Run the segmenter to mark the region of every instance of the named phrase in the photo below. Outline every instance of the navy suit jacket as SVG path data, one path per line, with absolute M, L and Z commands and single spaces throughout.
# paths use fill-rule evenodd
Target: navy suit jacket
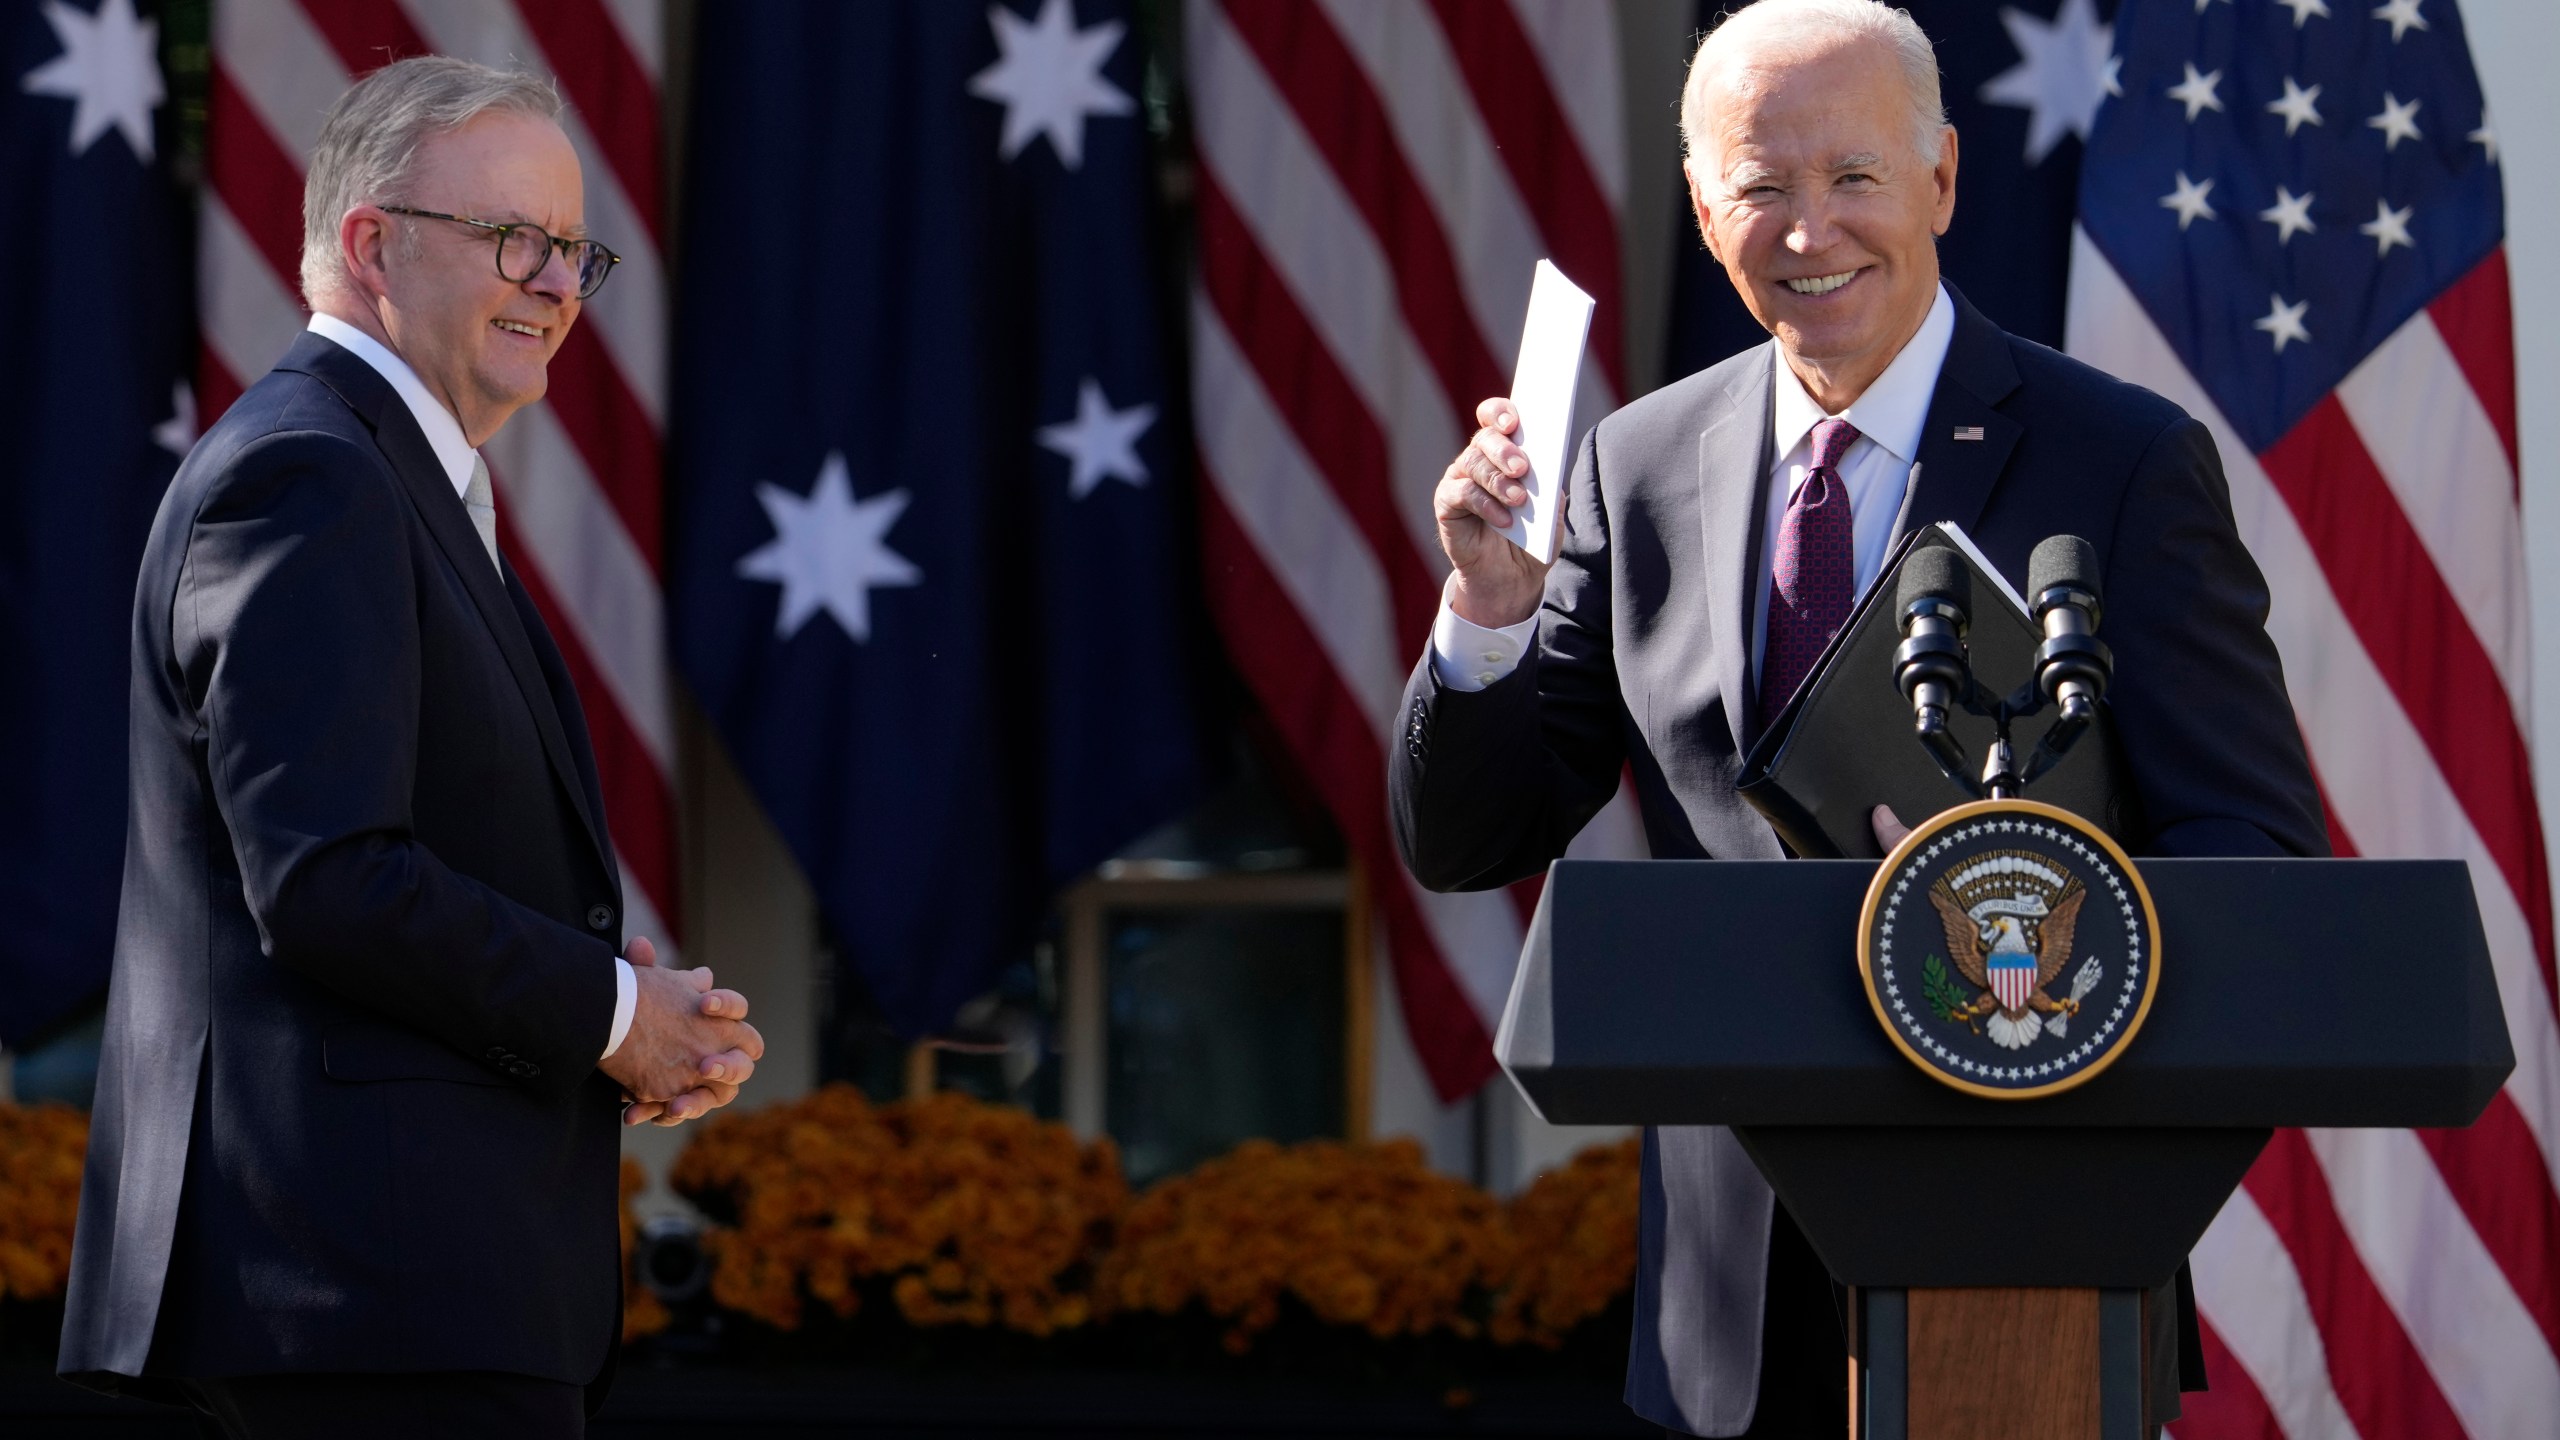
M 614 1012 L 622 906 L 583 716 L 564 665 L 521 586 L 492 566 L 454 488 L 398 393 L 361 358 L 308 333 L 197 444 L 166 493 L 140 568 L 133 629 L 128 849 L 107 1022 L 59 1365 L 75 1381 L 167 1397 L 172 1379 L 273 1373 L 496 1370 L 600 1387 L 618 1338 L 618 1087 L 595 1070 Z
M 1441 687 L 1427 650 L 1406 687 L 1404 742 L 1390 760 L 1391 809 L 1405 861 L 1423 884 L 1440 890 L 1487 889 L 1542 872 L 1630 772 L 1653 856 L 1780 858 L 1779 840 L 1734 786 L 1759 727 L 1750 644 L 1755 587 L 1768 583 L 1759 541 L 1773 446 L 1773 347 L 1762 345 L 1657 391 L 1602 420 L 1584 441 L 1569 486 L 1559 558 L 1548 578 L 1536 644 L 1510 676 L 1472 694 Z M 1958 314 L 1897 531 L 1948 519 L 1963 525 L 1993 564 L 2022 589 L 2031 548 L 2057 532 L 2089 539 L 2103 565 L 2105 637 L 2116 656 L 2109 703 L 2132 783 L 2128 848 L 2138 855 L 2326 854 L 2321 808 L 2266 624 L 2268 590 L 2236 532 L 2225 482 L 2209 433 L 2170 402 L 1995 326 L 1950 287 Z M 1630 1404 L 1651 1420 L 1708 1435 L 1739 1432 L 1754 1412 L 1770 1192 L 1725 1130 L 1648 1131 Z M 1980 427 L 1981 440 L 1955 440 L 1958 427 Z

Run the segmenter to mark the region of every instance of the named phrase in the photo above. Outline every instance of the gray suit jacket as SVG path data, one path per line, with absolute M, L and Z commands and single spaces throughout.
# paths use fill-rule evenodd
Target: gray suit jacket
M 1749 649 L 1755 586 L 1768 583 L 1758 537 L 1772 445 L 1772 347 L 1763 345 L 1653 393 L 1604 419 L 1585 440 L 1569 484 L 1560 556 L 1548 580 L 1536 645 L 1513 673 L 1478 693 L 1443 689 L 1425 652 L 1405 692 L 1406 744 L 1390 758 L 1391 803 L 1399 846 L 1420 883 L 1439 890 L 1484 889 L 1542 872 L 1630 773 L 1653 856 L 1779 859 L 1779 840 L 1733 787 L 1758 728 Z M 2265 623 L 2268 591 L 2234 528 L 2225 481 L 2208 432 L 2169 401 L 1997 328 L 1956 293 L 1957 326 L 1935 391 L 1901 528 L 1951 519 L 2021 588 L 2032 546 L 2056 532 L 2084 536 L 2100 555 L 2115 675 L 2109 702 L 2133 783 L 2126 821 L 2137 855 L 2323 854 L 2327 848 L 2322 812 Z M 1706 1435 L 1746 1429 L 1756 1406 L 1771 1192 L 1727 1131 L 1665 1128 L 1648 1132 L 1629 1404 L 1650 1420 Z M 1981 441 L 1955 441 L 1956 428 L 1977 426 Z

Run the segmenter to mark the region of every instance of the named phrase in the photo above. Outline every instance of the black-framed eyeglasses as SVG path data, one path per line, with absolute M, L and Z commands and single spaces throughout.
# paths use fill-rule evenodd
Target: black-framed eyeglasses
M 529 222 L 503 223 L 388 204 L 379 208 L 391 213 L 450 221 L 491 233 L 495 239 L 497 269 L 502 278 L 513 284 L 527 284 L 542 272 L 552 251 L 556 249 L 578 277 L 580 299 L 591 296 L 597 292 L 622 258 L 598 241 L 557 237 Z

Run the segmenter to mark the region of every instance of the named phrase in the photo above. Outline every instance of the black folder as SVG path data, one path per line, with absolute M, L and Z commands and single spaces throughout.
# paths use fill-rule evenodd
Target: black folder
M 1896 601 L 1901 566 L 1915 550 L 1933 545 L 1954 549 L 1971 572 L 1972 605 L 1968 647 L 1975 680 L 1994 695 L 2009 695 L 2030 679 L 2041 632 L 2022 601 L 1956 526 L 1940 522 L 1907 534 L 1805 682 L 1747 756 L 1738 789 L 1797 855 L 1818 858 L 1877 858 L 1882 856 L 1868 817 L 1873 806 L 1883 802 L 1908 825 L 1972 797 L 1947 777 L 1913 733 L 1912 708 L 1893 682 L 1891 658 L 1901 639 Z M 2057 766 L 2024 791 L 2024 796 L 2080 814 L 2122 842 L 2131 829 L 2121 812 L 2129 797 L 2111 717 L 2102 703 L 2099 719 Z M 1958 711 L 1949 718 L 1977 777 L 1994 734 L 1991 719 Z M 2050 706 L 2011 727 L 2016 764 L 2023 767 L 2057 714 Z

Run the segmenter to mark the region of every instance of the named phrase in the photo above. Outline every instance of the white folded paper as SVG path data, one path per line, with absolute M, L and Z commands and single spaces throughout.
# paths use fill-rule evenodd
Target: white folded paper
M 1559 514 L 1564 503 L 1575 397 L 1594 301 L 1547 259 L 1537 262 L 1510 398 L 1519 415 L 1519 426 L 1511 438 L 1526 452 L 1530 468 L 1522 481 L 1529 495 L 1524 504 L 1511 506 L 1514 522 L 1500 533 L 1542 563 L 1552 563 L 1556 553 Z

